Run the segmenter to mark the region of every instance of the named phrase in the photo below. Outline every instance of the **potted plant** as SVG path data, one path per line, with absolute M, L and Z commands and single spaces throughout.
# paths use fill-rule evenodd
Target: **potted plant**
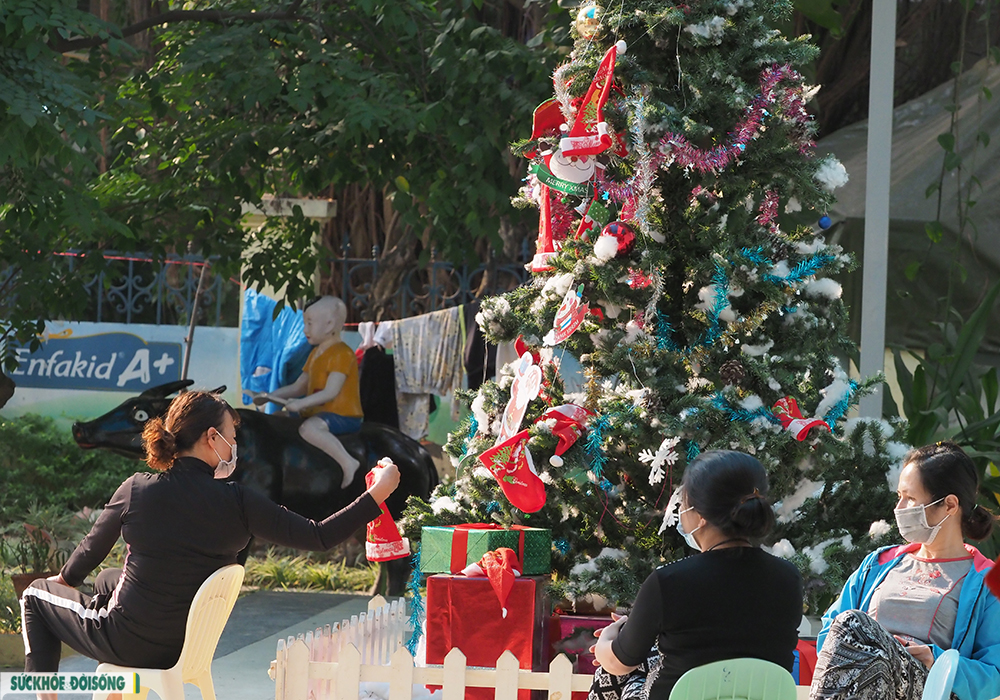
M 68 514 L 51 507 L 45 508 L 32 507 L 26 515 L 23 523 L 5 527 L 0 545 L 0 560 L 9 572 L 17 598 L 32 581 L 57 574 L 72 551 L 79 528 L 75 514 Z

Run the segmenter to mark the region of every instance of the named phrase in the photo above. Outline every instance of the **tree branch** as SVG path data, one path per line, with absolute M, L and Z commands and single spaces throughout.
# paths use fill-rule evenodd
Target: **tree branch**
M 297 13 L 304 0 L 294 0 L 286 10 L 271 12 L 236 12 L 216 10 L 170 10 L 124 27 L 115 37 L 85 37 L 54 42 L 50 45 L 57 53 L 63 53 L 96 47 L 105 44 L 112 38 L 122 39 L 157 26 L 177 22 L 204 22 L 222 24 L 235 21 L 254 22 L 290 20 L 303 20 L 308 18 Z

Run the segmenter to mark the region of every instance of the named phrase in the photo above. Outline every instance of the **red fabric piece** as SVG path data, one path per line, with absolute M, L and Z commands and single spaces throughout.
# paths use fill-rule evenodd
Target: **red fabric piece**
M 512 505 L 526 513 L 534 513 L 541 509 L 546 501 L 545 486 L 538 476 L 533 464 L 527 445 L 529 436 L 528 430 L 523 430 L 480 454 L 479 459 L 498 481 L 502 491 Z
M 378 562 L 393 560 L 411 556 L 408 540 L 400 536 L 397 526 L 384 503 L 380 504 L 381 515 L 367 524 L 366 539 L 366 556 L 369 561 Z M 374 472 L 370 471 L 365 476 L 366 485 L 370 488 L 374 481 Z
M 1000 598 L 1000 556 L 998 558 L 990 570 L 985 577 L 985 582 L 989 589 L 996 597 Z
M 815 418 L 810 419 L 804 418 L 794 398 L 790 397 L 784 397 L 775 403 L 772 410 L 781 423 L 783 427 L 794 435 L 798 441 L 805 441 L 810 431 L 815 428 L 820 428 L 830 432 L 830 427 L 825 421 Z
M 502 609 L 502 617 L 506 618 L 508 614 L 507 602 L 514 580 L 521 572 L 522 567 L 515 552 L 511 549 L 502 547 L 490 552 L 486 552 L 477 564 L 467 568 L 462 572 L 467 575 L 485 575 L 493 588 Z M 470 569 L 478 570 L 476 574 L 469 574 Z
M 818 657 L 815 640 L 807 640 L 799 639 L 797 645 L 796 650 L 798 651 L 799 659 L 799 676 L 798 685 L 807 686 L 811 684 Z
M 443 664 L 445 655 L 454 647 L 465 653 L 468 666 L 494 667 L 504 650 L 509 650 L 518 658 L 520 668 L 547 671 L 545 658 L 548 645 L 547 626 L 549 607 L 544 591 L 547 577 L 519 577 L 514 580 L 507 602 L 510 613 L 505 620 L 488 579 L 446 575 L 434 575 L 427 578 L 427 646 L 426 659 L 428 664 Z M 465 696 L 467 700 L 493 700 L 493 688 L 468 688 Z M 518 694 L 519 700 L 530 700 L 531 691 L 521 690 Z

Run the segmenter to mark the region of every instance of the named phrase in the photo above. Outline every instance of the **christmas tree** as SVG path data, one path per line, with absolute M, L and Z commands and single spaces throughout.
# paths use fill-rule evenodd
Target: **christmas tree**
M 686 555 L 682 539 L 672 530 L 669 505 L 686 463 L 706 449 L 737 449 L 753 454 L 766 466 L 780 524 L 772 550 L 797 562 L 807 578 L 807 600 L 813 610 L 826 604 L 863 555 L 888 537 L 896 468 L 906 447 L 895 441 L 900 426 L 845 417 L 876 379 L 850 380 L 845 363 L 857 350 L 846 335 L 846 312 L 834 274 L 848 271 L 854 261 L 824 239 L 833 192 L 848 177 L 837 159 L 814 157 L 814 125 L 805 105 L 814 92 L 799 73 L 818 53 L 807 37 L 785 38 L 769 24 L 792 11 L 788 0 L 697 0 L 688 5 L 646 0 L 610 0 L 607 6 L 583 5 L 575 19 L 575 50 L 553 74 L 554 97 L 536 109 L 531 137 L 513 147 L 531 162 L 519 203 L 539 207 L 539 235 L 530 284 L 483 302 L 478 322 L 493 343 L 519 340 L 520 359 L 467 398 L 473 411 L 446 446 L 458 469 L 454 482 L 441 486 L 429 503 L 412 503 L 406 519 L 408 534 L 418 538 L 420 525 L 491 522 L 552 528 L 556 587 L 564 596 L 593 592 L 627 604 L 653 567 Z M 586 376 L 585 392 L 567 395 L 559 365 L 568 353 L 578 359 Z

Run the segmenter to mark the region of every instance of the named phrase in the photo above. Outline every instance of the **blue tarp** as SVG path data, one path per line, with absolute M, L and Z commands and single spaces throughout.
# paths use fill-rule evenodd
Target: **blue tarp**
M 312 348 L 305 339 L 302 312 L 286 306 L 274 317 L 276 301 L 251 289 L 246 289 L 243 316 L 241 325 L 240 354 L 242 389 L 255 392 L 271 392 L 297 379 Z M 268 404 L 266 410 L 271 413 L 281 409 L 276 404 Z M 244 394 L 243 405 L 249 405 L 252 401 Z

